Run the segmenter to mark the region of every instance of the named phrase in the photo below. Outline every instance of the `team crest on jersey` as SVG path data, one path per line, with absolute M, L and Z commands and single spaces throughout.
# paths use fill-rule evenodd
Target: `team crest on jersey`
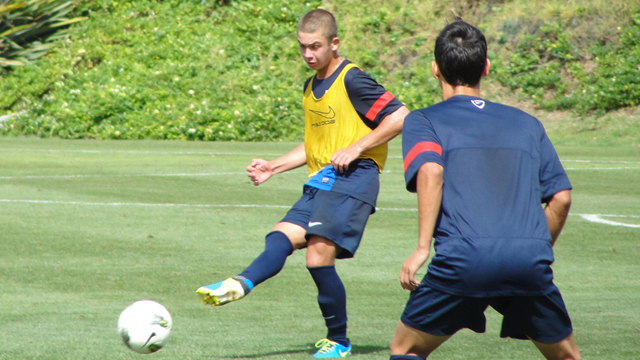
M 485 101 L 483 100 L 471 100 L 471 103 L 475 106 L 480 109 L 483 109 L 485 105 Z

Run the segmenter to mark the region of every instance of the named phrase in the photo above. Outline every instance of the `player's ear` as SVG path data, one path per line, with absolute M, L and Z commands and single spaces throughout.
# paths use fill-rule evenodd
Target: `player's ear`
M 432 61 L 431 63 L 432 73 L 433 77 L 437 79 L 440 77 L 439 67 L 435 61 Z
M 489 59 L 487 59 L 486 62 L 485 67 L 482 74 L 483 77 L 488 75 L 490 71 L 491 64 Z
M 331 41 L 331 47 L 332 51 L 336 52 L 338 50 L 340 41 L 338 37 L 334 37 Z

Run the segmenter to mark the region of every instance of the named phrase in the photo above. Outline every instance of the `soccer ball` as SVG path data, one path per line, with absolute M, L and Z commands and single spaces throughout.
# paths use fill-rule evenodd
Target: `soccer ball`
M 136 352 L 146 354 L 155 352 L 161 349 L 167 342 L 170 336 L 172 325 L 172 319 L 170 314 L 164 306 L 154 301 L 148 300 L 141 300 L 135 302 L 127 307 L 120 315 L 118 321 L 118 331 L 125 345 L 132 350 Z

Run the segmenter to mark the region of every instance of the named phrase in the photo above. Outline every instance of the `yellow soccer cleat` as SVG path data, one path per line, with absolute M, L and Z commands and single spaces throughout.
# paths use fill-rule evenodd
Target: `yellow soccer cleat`
M 251 288 L 244 279 L 233 277 L 217 283 L 198 288 L 196 292 L 200 297 L 202 302 L 208 305 L 217 306 L 221 306 L 233 301 L 240 300 L 248 294 Z

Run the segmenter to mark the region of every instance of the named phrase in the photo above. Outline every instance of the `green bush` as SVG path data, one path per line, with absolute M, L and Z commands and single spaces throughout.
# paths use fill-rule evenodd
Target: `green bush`
M 619 36 L 612 42 L 605 46 L 601 43 L 593 44 L 586 49 L 586 55 L 581 55 L 579 50 L 566 36 L 567 23 L 563 23 L 558 20 L 547 22 L 540 30 L 539 36 L 531 35 L 523 36 L 517 48 L 506 61 L 498 61 L 497 71 L 499 80 L 513 90 L 518 89 L 535 103 L 547 110 L 563 110 L 572 109 L 581 114 L 592 112 L 601 115 L 608 111 L 626 107 L 632 107 L 640 105 L 640 13 L 633 16 L 629 24 L 619 28 Z M 585 70 L 586 62 L 591 62 L 592 70 Z
M 544 1 L 544 11 L 532 12 L 530 7 L 541 6 L 542 2 L 456 0 L 450 3 L 412 2 L 410 7 L 401 2 L 382 0 L 346 0 L 338 2 L 279 0 L 146 0 L 128 1 L 94 0 L 79 3 L 68 16 L 89 18 L 71 26 L 68 38 L 56 40 L 56 48 L 48 54 L 23 66 L 0 71 L 0 135 L 34 135 L 43 137 L 113 139 L 161 139 L 238 141 L 301 140 L 303 132 L 303 116 L 300 104 L 303 83 L 312 73 L 300 58 L 295 36 L 296 23 L 305 12 L 321 6 L 337 14 L 342 42 L 340 53 L 360 66 L 413 110 L 440 101 L 440 90 L 430 71 L 434 40 L 445 21 L 452 19 L 450 7 L 486 32 L 493 66 L 492 77 L 515 93 L 524 95 L 541 108 L 549 110 L 570 110 L 582 114 L 601 114 L 614 109 L 637 106 L 640 98 L 640 14 L 640 5 L 622 0 L 612 0 L 606 14 L 598 5 L 570 4 L 557 0 Z M 612 22 L 621 24 L 619 29 L 609 31 Z
M 231 2 L 228 6 L 198 1 L 104 1 L 86 3 L 78 11 L 91 19 L 73 28 L 71 38 L 53 54 L 43 59 L 36 65 L 30 64 L 3 75 L 0 96 L 0 106 L 19 114 L 6 123 L 1 130 L 3 134 L 33 134 L 44 137 L 54 136 L 66 138 L 254 140 L 292 139 L 300 136 L 303 124 L 298 106 L 302 85 L 309 74 L 300 60 L 294 37 L 297 18 L 319 4 L 285 1 L 275 4 L 269 1 L 245 2 Z

